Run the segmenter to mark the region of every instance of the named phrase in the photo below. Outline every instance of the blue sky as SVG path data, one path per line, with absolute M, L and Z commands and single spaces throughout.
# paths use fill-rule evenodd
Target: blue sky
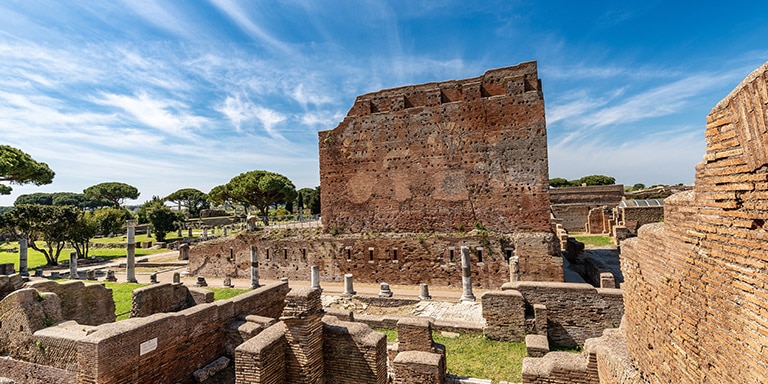
M 474 77 L 489 69 L 537 60 L 546 103 L 550 177 L 578 178 L 590 174 L 609 174 L 624 184 L 692 183 L 695 164 L 703 157 L 705 114 L 752 70 L 768 59 L 768 3 L 731 1 L 714 6 L 692 1 L 378 1 L 226 1 L 4 1 L 0 2 L 0 143 L 16 146 L 49 165 L 57 173 L 53 184 L 41 187 L 15 185 L 13 195 L 0 197 L 0 205 L 11 205 L 19 193 L 81 191 L 88 186 L 107 181 L 120 181 L 136 186 L 142 193 L 137 203 L 184 188 L 197 188 L 205 192 L 246 170 L 264 169 L 285 174 L 300 188 L 318 186 L 317 131 L 335 128 L 359 94 L 410 84 Z

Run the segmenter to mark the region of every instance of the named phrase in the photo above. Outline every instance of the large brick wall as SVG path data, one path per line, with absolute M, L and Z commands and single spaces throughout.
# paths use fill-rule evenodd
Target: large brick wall
M 535 61 L 511 67 L 491 70 L 476 78 L 395 88 L 359 96 L 343 121 L 334 130 L 319 132 L 322 220 L 326 232 L 408 231 L 412 232 L 451 231 L 461 227 L 470 229 L 478 222 L 488 229 L 503 232 L 549 232 L 548 164 L 543 95 Z
M 214 293 L 209 290 L 187 287 L 182 284 L 162 283 L 139 288 L 135 289 L 132 293 L 132 305 L 130 317 L 145 317 L 156 313 L 169 312 L 175 312 L 201 304 L 214 301 Z
M 256 245 L 259 262 L 260 278 L 271 279 L 287 278 L 301 280 L 308 280 L 311 265 L 319 265 L 322 281 L 343 281 L 344 274 L 353 273 L 356 281 L 373 283 L 410 284 L 426 283 L 431 285 L 461 286 L 461 263 L 460 246 L 470 247 L 473 284 L 478 287 L 497 288 L 511 280 L 507 257 L 518 256 L 522 280 L 563 281 L 562 259 L 556 239 L 552 233 L 522 233 L 505 236 L 491 233 L 482 235 L 472 232 L 466 234 L 452 233 L 415 234 L 411 233 L 389 234 L 365 234 L 343 235 L 317 234 L 311 229 L 280 232 L 243 233 L 234 238 L 220 239 L 197 245 L 190 249 L 189 270 L 192 275 L 246 278 L 250 276 L 250 245 Z
M 665 222 L 641 227 L 638 238 L 626 240 L 622 245 L 622 265 L 625 295 L 627 346 L 638 367 L 653 382 L 679 382 L 683 383 L 724 382 L 756 383 L 765 381 L 768 375 L 765 351 L 768 346 L 768 287 L 765 273 L 768 268 L 768 232 L 765 224 L 768 217 L 768 88 L 766 81 L 768 66 L 768 62 L 751 74 L 711 111 L 707 118 L 705 135 L 707 147 L 703 161 L 697 165 L 694 191 L 673 195 L 665 200 Z

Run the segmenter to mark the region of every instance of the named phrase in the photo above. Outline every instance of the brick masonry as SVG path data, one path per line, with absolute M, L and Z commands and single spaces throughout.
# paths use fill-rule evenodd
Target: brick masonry
M 83 384 L 140 383 L 163 383 L 190 382 L 194 380 L 192 373 L 226 353 L 226 325 L 239 318 L 254 314 L 270 317 L 278 317 L 282 311 L 288 290 L 287 282 L 260 288 L 228 300 L 194 306 L 176 313 L 163 313 L 141 318 L 134 318 L 100 326 L 78 343 L 78 382 Z
M 132 305 L 130 317 L 145 317 L 156 313 L 169 312 L 175 312 L 192 307 L 198 304 L 209 303 L 214 301 L 214 292 L 207 290 L 187 287 L 182 284 L 162 283 L 135 289 L 132 293 Z
M 543 282 L 515 282 L 505 284 L 500 291 L 488 291 L 482 297 L 483 315 L 487 323 L 484 334 L 491 339 L 509 341 L 522 341 L 527 331 L 526 314 L 546 316 L 546 332 L 552 345 L 563 347 L 572 347 L 583 346 L 586 339 L 600 336 L 605 328 L 615 328 L 620 325 L 623 313 L 622 291 L 618 289 L 596 288 L 588 284 Z M 546 307 L 535 311 L 537 305 Z M 541 320 L 533 318 L 534 325 Z M 536 328 L 544 328 L 543 324 L 539 324 Z
M 617 206 L 624 196 L 624 187 L 620 184 L 615 185 L 554 188 L 549 189 L 552 211 L 557 218 L 562 220 L 562 224 L 567 231 L 586 231 L 589 210 L 597 207 L 606 206 L 610 208 Z
M 674 195 L 665 200 L 664 222 L 640 227 L 638 238 L 626 240 L 622 245 L 622 268 L 625 278 L 626 335 L 628 348 L 639 369 L 653 382 L 699 383 L 704 382 L 764 382 L 768 375 L 765 351 L 768 346 L 768 288 L 764 274 L 768 268 L 768 229 L 765 225 L 768 214 L 768 106 L 768 62 L 751 74 L 726 97 L 714 107 L 707 117 L 705 136 L 707 147 L 704 159 L 696 166 L 695 190 Z
M 511 67 L 491 70 L 476 78 L 395 88 L 359 96 L 343 121 L 334 130 L 319 132 L 321 198 L 324 229 L 328 232 L 453 231 L 460 227 L 471 228 L 478 223 L 491 230 L 507 233 L 518 232 L 549 232 L 548 164 L 543 95 L 535 61 Z
M 101 283 L 85 284 L 81 281 L 76 280 L 59 283 L 54 281 L 38 280 L 24 285 L 42 292 L 53 292 L 61 299 L 61 311 L 63 319 L 72 320 L 85 325 L 98 325 L 115 321 L 115 308 L 111 289 L 107 288 Z
M 510 279 L 507 257 L 518 256 L 522 280 L 563 281 L 562 259 L 556 237 L 551 233 L 502 235 L 495 233 L 441 233 L 357 234 L 341 235 L 319 234 L 310 229 L 303 230 L 269 231 L 242 234 L 197 245 L 190 250 L 189 270 L 192 275 L 246 278 L 250 276 L 250 244 L 256 245 L 259 261 L 259 277 L 267 279 L 285 278 L 303 280 L 309 279 L 311 265 L 319 265 L 321 281 L 342 281 L 345 274 L 352 273 L 356 281 L 369 283 L 412 284 L 426 283 L 435 286 L 461 286 L 461 245 L 470 247 L 472 280 L 475 287 L 498 288 Z M 230 246 L 234 256 L 230 259 Z

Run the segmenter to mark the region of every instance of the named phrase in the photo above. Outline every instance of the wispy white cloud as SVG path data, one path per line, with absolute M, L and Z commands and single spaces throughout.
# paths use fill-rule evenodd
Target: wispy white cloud
M 285 54 L 294 55 L 292 48 L 289 45 L 270 34 L 249 18 L 248 14 L 237 4 L 233 1 L 227 0 L 210 0 L 218 9 L 224 13 L 233 21 L 245 32 L 253 38 L 266 44 L 270 47 L 276 49 Z
M 286 116 L 274 110 L 254 104 L 246 98 L 239 95 L 227 96 L 223 103 L 216 107 L 219 112 L 226 116 L 229 121 L 236 127 L 238 132 L 243 132 L 243 125 L 256 120 L 271 138 L 284 140 L 283 136 L 275 129 L 276 125 L 286 120 Z
M 199 128 L 203 123 L 208 122 L 206 118 L 186 112 L 189 108 L 178 101 L 154 98 L 143 92 L 139 92 L 136 96 L 131 96 L 108 93 L 104 93 L 91 101 L 97 104 L 115 107 L 121 109 L 138 121 L 148 126 L 163 132 L 177 135 L 188 134 L 188 128 Z
M 130 9 L 138 15 L 156 27 L 170 32 L 184 38 L 196 38 L 196 29 L 187 21 L 180 17 L 182 13 L 168 2 L 160 2 L 153 0 L 122 0 L 122 5 Z

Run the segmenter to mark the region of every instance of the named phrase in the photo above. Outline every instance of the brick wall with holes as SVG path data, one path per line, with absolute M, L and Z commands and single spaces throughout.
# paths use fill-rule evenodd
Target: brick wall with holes
M 408 86 L 358 96 L 344 120 L 333 130 L 319 132 L 319 144 L 322 220 L 326 232 L 405 231 L 416 232 L 470 230 L 477 223 L 498 232 L 549 231 L 548 163 L 544 103 L 536 62 L 528 62 L 512 67 L 491 70 L 476 78 Z
M 353 273 L 355 281 L 370 283 L 411 284 L 427 283 L 439 286 L 461 286 L 461 246 L 469 246 L 473 286 L 496 289 L 510 280 L 508 258 L 518 256 L 522 280 L 563 281 L 562 258 L 559 254 L 557 241 L 552 233 L 500 235 L 490 234 L 483 236 L 475 234 L 416 234 L 412 233 L 339 235 L 317 234 L 310 229 L 279 232 L 242 233 L 235 238 L 220 239 L 197 245 L 189 251 L 189 274 L 217 277 L 225 276 L 245 278 L 250 277 L 250 246 L 254 244 L 258 257 L 260 278 L 275 279 L 286 277 L 292 280 L 309 280 L 311 265 L 319 265 L 321 281 L 343 281 L 344 274 Z M 538 254 L 548 254 L 544 258 Z

